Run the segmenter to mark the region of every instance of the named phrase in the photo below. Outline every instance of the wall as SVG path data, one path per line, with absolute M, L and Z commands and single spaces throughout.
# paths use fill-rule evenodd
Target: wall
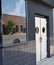
M 48 8 L 43 5 L 40 4 L 36 2 L 30 1 L 28 1 L 27 8 L 28 8 L 27 15 L 27 23 L 28 21 L 27 25 L 28 29 L 27 27 L 27 33 L 28 31 L 27 36 L 28 34 L 28 39 L 31 40 L 35 38 L 35 33 L 34 35 L 35 31 L 35 16 L 36 14 L 40 14 L 46 16 L 50 17 L 49 18 L 49 23 L 48 21 L 50 29 L 49 34 L 50 32 L 50 37 L 54 36 L 53 35 L 53 16 L 52 9 Z M 31 32 L 32 32 L 32 33 L 31 34 Z
M 3 59 L 2 52 L 2 48 L 0 48 L 0 65 L 3 65 Z
M 21 41 L 19 42 L 26 41 L 26 33 L 18 33 L 20 34 L 10 35 L 3 35 L 3 43 L 8 44 L 14 43 L 15 38 L 16 39 L 19 39 Z
M 54 55 L 54 8 L 53 11 L 53 38 L 51 40 L 51 48 L 50 46 L 51 50 L 51 55 Z
M 27 40 L 34 40 L 35 38 L 35 15 L 37 14 L 45 16 L 47 19 L 47 49 L 48 47 L 47 52 L 49 55 L 50 57 L 50 46 L 52 43 L 51 44 L 52 40 L 51 40 L 53 36 L 53 16 L 52 9 L 48 7 L 47 7 L 44 5 L 40 3 L 33 1 L 27 1 L 27 9 L 28 7 L 27 14 Z M 32 33 L 31 34 L 31 32 L 32 32 Z
M 54 36 L 54 8 L 53 10 L 53 38 Z
M 50 1 L 46 0 L 41 0 L 44 2 L 52 6 L 54 6 L 54 0 L 48 0 Z
M 3 48 L 2 52 L 3 50 L 3 65 L 36 65 L 36 49 L 35 51 L 36 47 L 35 41 L 29 41 L 31 42 L 20 44 L 19 44 L 15 46 L 4 48 Z

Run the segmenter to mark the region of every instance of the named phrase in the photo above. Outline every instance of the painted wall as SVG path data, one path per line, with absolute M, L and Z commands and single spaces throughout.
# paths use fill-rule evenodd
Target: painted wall
M 28 8 L 27 15 L 27 39 L 30 40 L 34 40 L 35 38 L 35 15 L 38 14 L 39 14 L 49 17 L 48 20 L 47 24 L 48 22 L 48 30 L 47 28 L 48 32 L 49 35 L 47 36 L 50 37 L 48 36 L 52 37 L 53 35 L 53 16 L 52 9 L 47 7 L 44 6 L 46 5 L 43 5 L 34 1 L 28 1 L 27 8 Z M 32 32 L 32 33 L 31 34 L 31 32 Z
M 51 49 L 53 49 L 53 48 L 50 48 L 50 44 L 51 46 L 52 47 L 52 43 L 53 31 L 53 13 L 51 12 L 53 12 L 51 8 L 47 7 L 44 5 L 40 3 L 33 1 L 27 1 L 27 9 L 28 7 L 27 14 L 27 40 L 35 40 L 35 15 L 37 14 L 41 15 L 46 16 L 47 20 L 47 57 L 51 57 L 50 56 Z
M 54 0 L 48 0 L 50 1 L 46 0 L 41 0 L 48 4 L 52 6 L 54 6 Z
M 2 49 L 3 52 L 2 57 L 3 55 L 2 59 L 3 58 L 3 64 L 1 64 L 2 63 L 1 61 L 0 60 L 1 63 L 0 64 L 0 65 L 36 65 L 36 52 L 35 47 L 36 49 L 35 41 L 31 41 L 28 43 L 18 44 L 14 46 L 10 47 L 7 47 Z

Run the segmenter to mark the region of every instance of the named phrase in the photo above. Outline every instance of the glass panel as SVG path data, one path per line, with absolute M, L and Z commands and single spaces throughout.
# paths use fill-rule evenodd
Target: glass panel
M 39 28 L 37 26 L 35 29 L 36 34 L 37 33 L 39 33 Z
M 45 33 L 45 27 L 43 27 L 42 30 L 43 33 Z
M 21 41 L 19 42 L 24 41 L 26 40 L 26 33 L 22 32 L 23 31 L 23 27 L 27 28 L 26 27 L 26 21 L 25 8 L 25 0 L 2 0 L 2 18 L 3 32 L 3 43 L 8 43 L 6 44 L 15 42 L 16 39 L 18 42 Z M 22 26 L 21 27 L 21 25 L 22 25 Z

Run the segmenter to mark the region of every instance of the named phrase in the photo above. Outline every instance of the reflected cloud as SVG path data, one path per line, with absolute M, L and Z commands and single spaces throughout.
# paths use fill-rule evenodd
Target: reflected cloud
M 5 3 L 6 1 L 2 0 L 2 12 L 3 14 L 11 14 L 12 15 L 24 16 L 25 17 L 25 7 L 24 6 L 25 6 L 25 1 L 22 0 L 16 0 L 14 5 L 14 1 L 9 1 L 12 2 L 12 4 L 9 4 L 7 0 L 7 3 Z M 5 7 L 4 7 L 5 4 Z M 3 4 L 4 3 L 4 4 Z

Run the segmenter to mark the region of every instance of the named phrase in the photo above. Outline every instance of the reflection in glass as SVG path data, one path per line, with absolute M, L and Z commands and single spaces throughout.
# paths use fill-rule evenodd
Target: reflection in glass
M 26 39 L 26 30 L 25 32 L 26 26 L 26 21 L 25 17 L 26 19 L 25 12 L 25 0 L 2 0 L 2 18 L 3 32 L 3 43 L 13 43 L 15 39 L 16 40 L 17 38 L 18 42 L 20 40 L 21 41 L 25 41 Z

